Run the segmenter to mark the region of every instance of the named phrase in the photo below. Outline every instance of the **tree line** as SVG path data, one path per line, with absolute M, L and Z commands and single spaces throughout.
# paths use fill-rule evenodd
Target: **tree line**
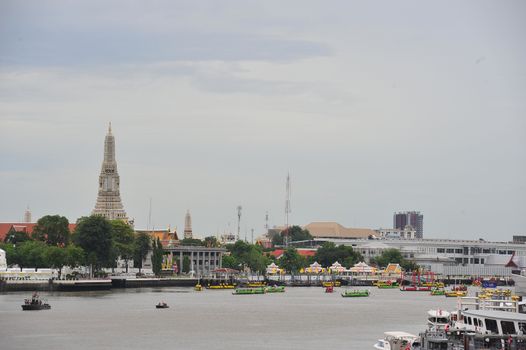
M 129 261 L 134 260 L 135 266 L 142 267 L 142 262 L 152 247 L 150 236 L 145 233 L 135 233 L 131 226 L 121 220 L 108 220 L 101 216 L 82 217 L 77 221 L 75 230 L 70 232 L 67 218 L 57 215 L 48 215 L 39 219 L 31 234 L 11 229 L 5 237 L 4 243 L 0 244 L 0 248 L 6 251 L 7 265 L 17 265 L 22 268 L 29 267 L 56 268 L 59 272 L 59 278 L 63 267 L 92 266 L 94 272 L 104 268 L 110 268 L 115 267 L 119 258 L 124 260 L 127 267 Z

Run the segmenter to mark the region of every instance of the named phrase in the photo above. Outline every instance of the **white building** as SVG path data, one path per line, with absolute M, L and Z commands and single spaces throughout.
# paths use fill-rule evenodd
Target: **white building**
M 414 261 L 421 266 L 434 272 L 446 275 L 493 275 L 508 276 L 515 270 L 526 268 L 526 244 L 509 242 L 492 242 L 481 240 L 458 240 L 436 239 L 383 239 L 379 240 L 369 239 L 341 239 L 325 238 L 323 239 L 315 239 L 315 244 L 321 244 L 326 241 L 351 246 L 364 256 L 365 260 L 369 262 L 371 258 L 380 255 L 385 249 L 394 248 L 400 250 L 404 258 Z

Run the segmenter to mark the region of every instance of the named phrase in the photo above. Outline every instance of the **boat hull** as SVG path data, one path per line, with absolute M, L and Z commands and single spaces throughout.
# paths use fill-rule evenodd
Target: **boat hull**
M 26 305 L 21 305 L 23 311 L 32 311 L 43 310 L 47 310 L 51 309 L 51 306 L 49 304 L 35 305 L 28 304 Z

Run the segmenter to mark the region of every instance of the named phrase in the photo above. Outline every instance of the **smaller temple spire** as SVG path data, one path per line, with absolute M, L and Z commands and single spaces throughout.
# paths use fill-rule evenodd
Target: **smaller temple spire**
M 185 216 L 185 220 L 184 237 L 186 239 L 192 239 L 193 237 L 192 227 L 191 216 L 189 210 L 187 210 L 187 212 Z

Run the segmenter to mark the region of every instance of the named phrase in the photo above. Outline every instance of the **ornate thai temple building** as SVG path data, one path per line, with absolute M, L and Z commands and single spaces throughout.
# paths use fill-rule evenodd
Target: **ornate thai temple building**
M 120 179 L 117 169 L 117 165 L 115 157 L 115 139 L 112 133 L 110 122 L 108 132 L 105 138 L 104 151 L 104 159 L 102 163 L 101 172 L 99 178 L 99 187 L 97 200 L 95 208 L 92 212 L 92 215 L 100 215 L 110 220 L 119 219 L 128 222 L 128 218 L 121 201 L 119 186 L 120 186 Z

